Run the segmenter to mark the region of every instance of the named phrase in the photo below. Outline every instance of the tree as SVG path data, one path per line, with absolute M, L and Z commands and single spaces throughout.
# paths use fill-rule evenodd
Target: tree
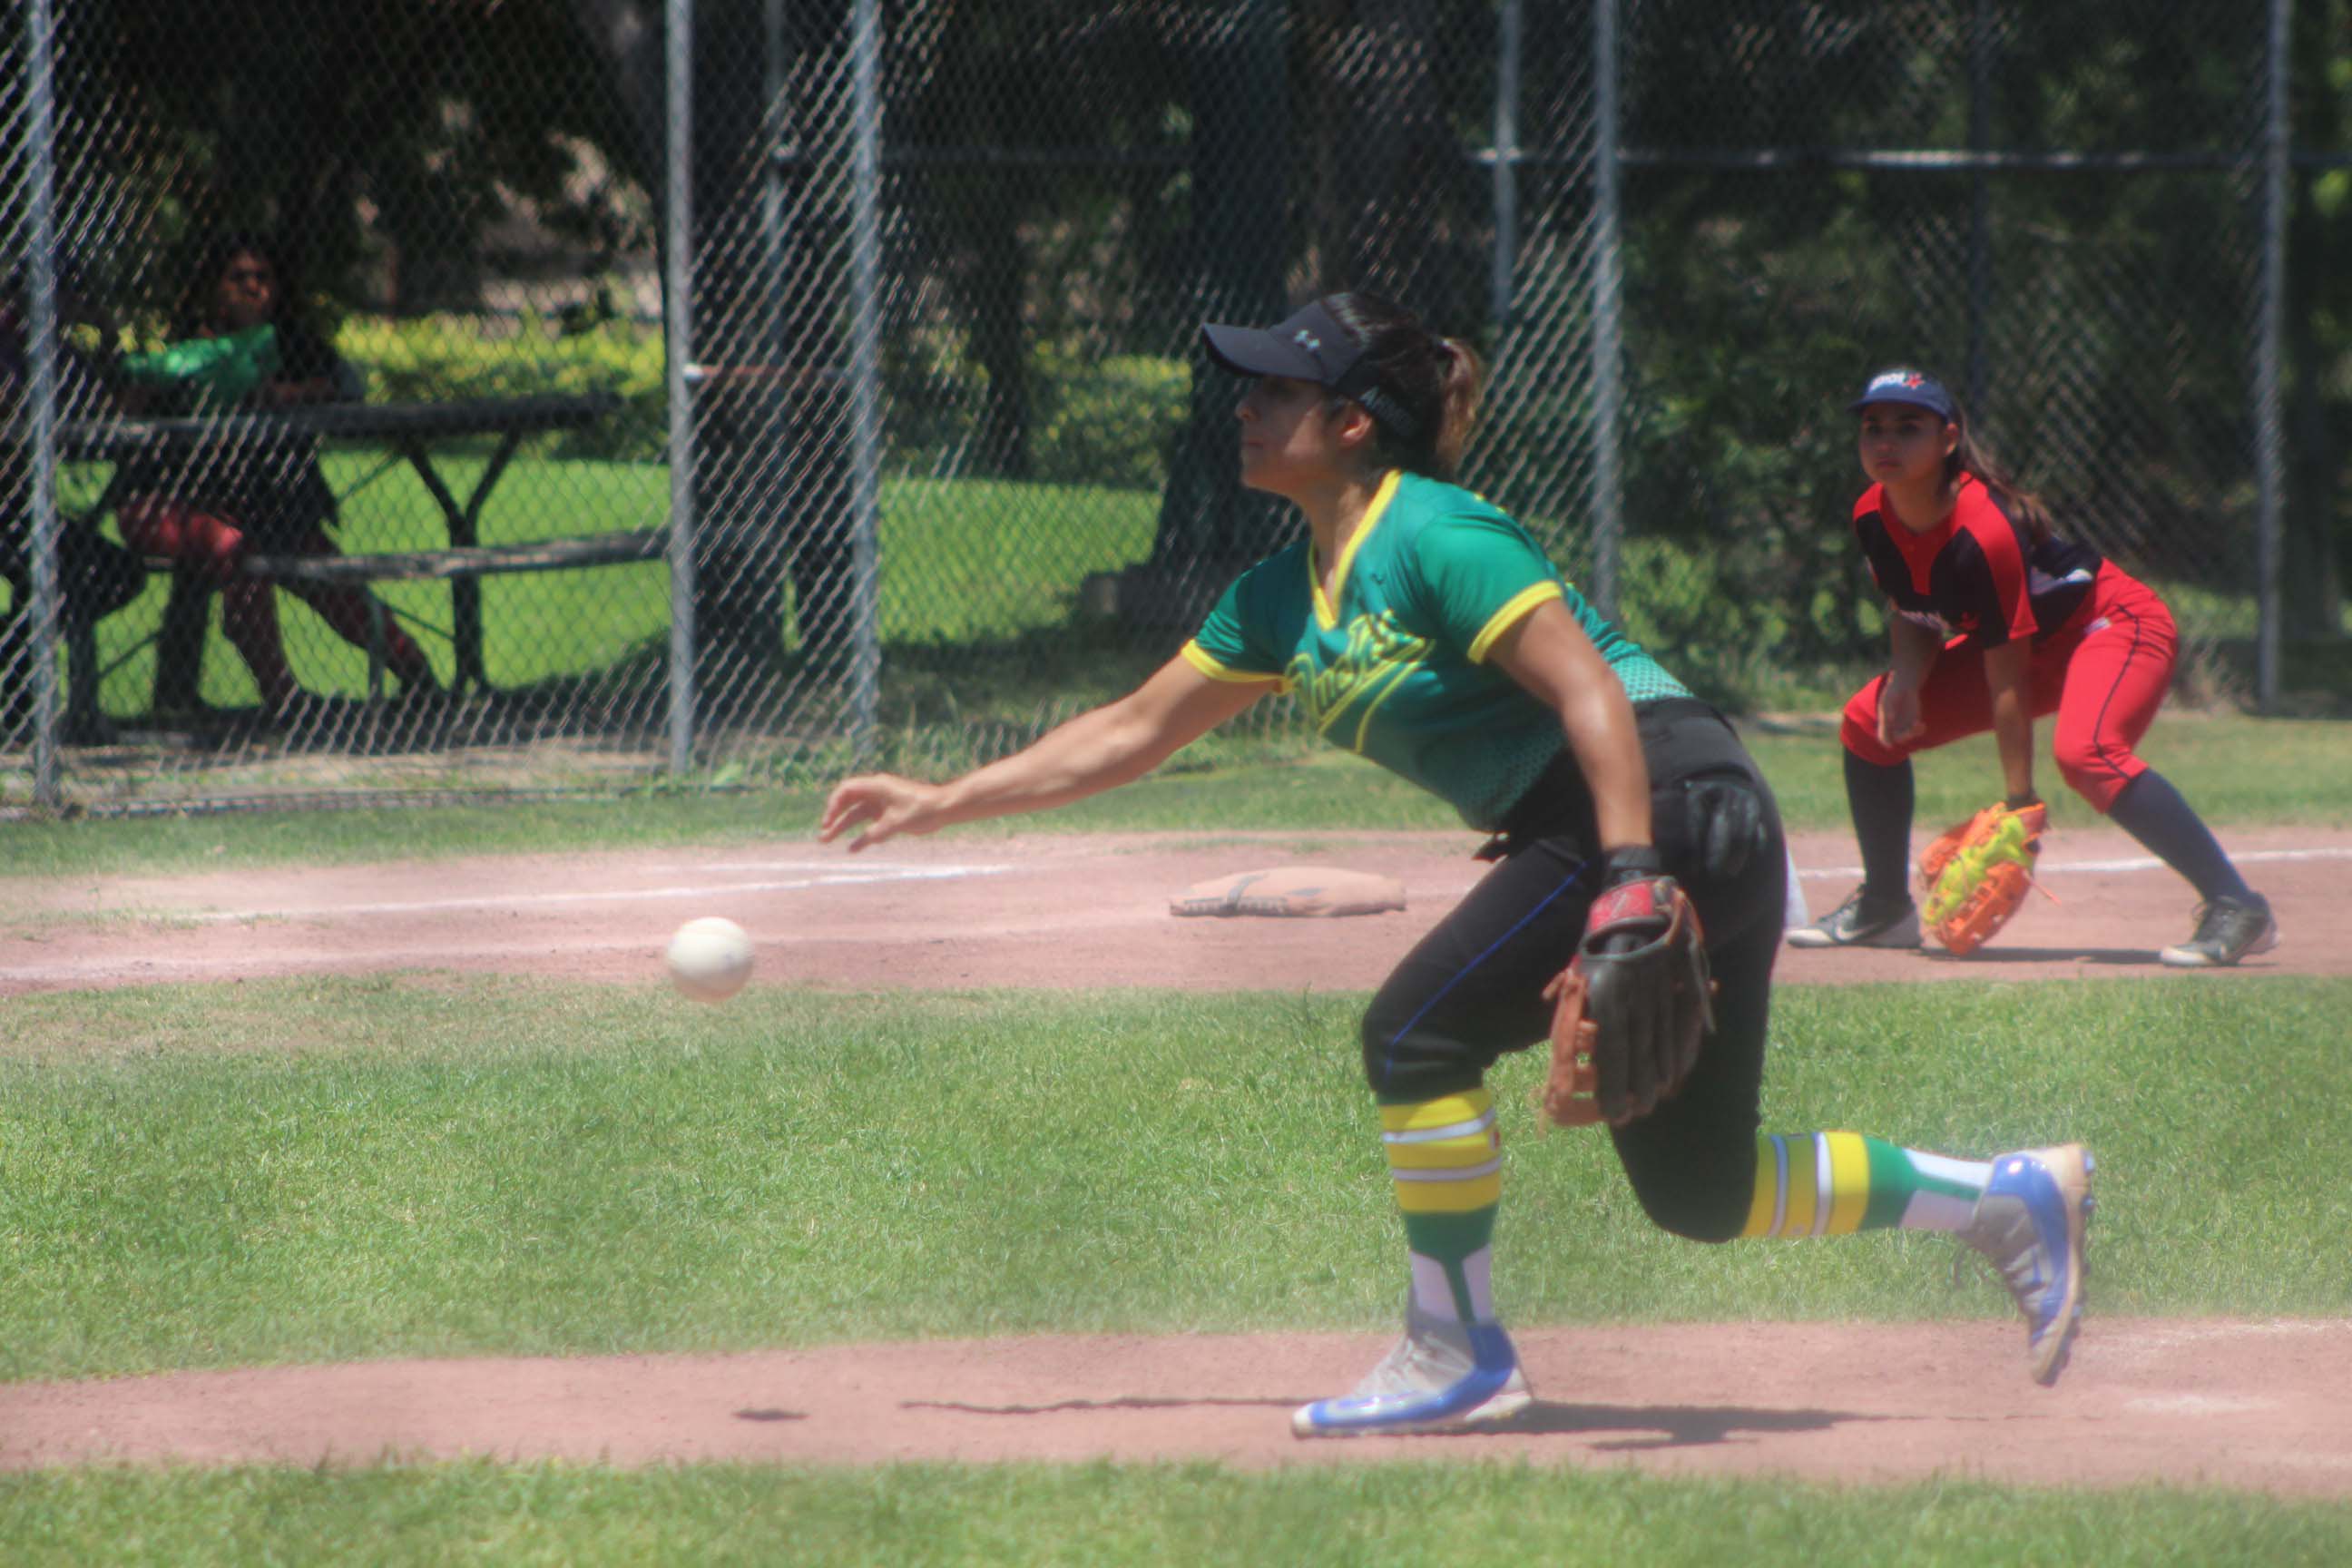
M 58 55 L 68 122 L 89 128 L 65 191 L 68 237 L 97 252 L 142 259 L 116 281 L 126 304 L 169 312 L 194 256 L 217 231 L 252 228 L 275 237 L 289 268 L 316 293 L 349 304 L 390 293 L 410 309 L 472 298 L 483 230 L 518 199 L 586 227 L 574 183 L 582 146 L 634 166 L 635 131 L 571 11 L 557 0 L 456 0 L 425 8 L 399 0 L 341 0 L 331 14 L 307 0 L 224 0 L 200 8 L 120 0 L 92 0 L 65 12 Z
M 2297 172 L 2291 182 L 2292 213 L 2288 243 L 2287 314 L 2290 382 L 2286 412 L 2289 471 L 2283 571 L 2284 632 L 2290 637 L 2339 640 L 2345 637 L 2343 583 L 2346 555 L 2352 551 L 2352 510 L 2344 506 L 2344 453 L 2352 447 L 2352 397 L 2345 394 L 2345 368 L 2352 363 L 2352 272 L 2339 259 L 2352 253 L 2352 175 L 2339 170 L 2329 173 Z M 2339 148 L 2352 79 L 2352 6 L 2344 0 L 2303 0 L 2294 14 L 2292 125 L 2294 144 L 2302 150 Z
M 1196 298 L 1203 316 L 1231 321 L 1267 321 L 1284 313 L 1291 135 L 1281 0 L 1241 0 L 1206 14 L 1182 60 L 1191 134 L 1190 236 Z M 1230 378 L 1216 374 L 1194 343 L 1191 411 L 1171 462 L 1139 616 L 1147 625 L 1188 626 L 1227 575 L 1267 552 L 1288 521 L 1278 508 L 1241 489 L 1234 420 L 1236 394 Z

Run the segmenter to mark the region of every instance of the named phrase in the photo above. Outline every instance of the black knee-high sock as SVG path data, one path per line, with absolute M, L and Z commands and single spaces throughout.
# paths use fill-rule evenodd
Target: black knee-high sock
M 1871 763 L 1847 750 L 1843 756 L 1845 781 L 1851 812 L 1864 863 L 1865 897 L 1874 904 L 1889 905 L 1907 900 L 1909 838 L 1915 810 L 1915 773 L 1908 759 L 1890 767 Z
M 2110 808 L 2110 818 L 2190 882 L 2203 900 L 2252 897 L 2250 889 L 2210 830 L 2172 784 L 2159 774 L 2147 770 L 2126 786 Z

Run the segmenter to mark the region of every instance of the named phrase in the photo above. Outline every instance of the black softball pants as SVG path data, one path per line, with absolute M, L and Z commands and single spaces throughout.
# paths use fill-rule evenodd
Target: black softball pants
M 1717 993 L 1715 1026 L 1680 1094 L 1629 1125 L 1610 1130 L 1622 1163 L 1644 1210 L 1660 1227 L 1696 1240 L 1728 1240 L 1744 1226 L 1751 1195 L 1772 968 L 1782 940 L 1786 847 L 1771 793 L 1727 723 L 1705 703 L 1675 699 L 1636 710 L 1653 787 L 1654 836 L 1668 873 L 1683 885 L 1700 915 Z M 1591 800 L 1567 752 L 1514 808 L 1499 840 L 1500 862 L 1398 965 L 1378 991 L 1361 1023 L 1367 1079 L 1383 1103 L 1415 1102 L 1475 1088 L 1498 1057 L 1548 1039 L 1552 1007 L 1540 992 L 1574 955 L 1602 869 Z M 1685 785 L 1707 778 L 1738 778 L 1762 803 L 1765 831 L 1744 869 L 1719 884 L 1707 882 L 1698 864 Z

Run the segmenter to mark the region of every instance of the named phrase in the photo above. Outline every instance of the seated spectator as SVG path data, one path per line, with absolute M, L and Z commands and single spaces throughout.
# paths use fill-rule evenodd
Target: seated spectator
M 285 660 L 272 583 L 239 574 L 247 554 L 336 554 L 326 530 L 336 521 L 336 500 L 320 467 L 313 439 L 290 434 L 205 447 L 194 455 L 144 467 L 128 479 L 117 516 L 124 538 L 136 551 L 173 560 L 222 592 L 224 630 L 253 672 L 267 716 L 282 721 L 300 707 L 303 695 Z M 183 330 L 164 349 L 121 360 L 126 398 L 142 411 L 198 413 L 266 409 L 356 398 L 357 379 L 324 339 L 299 320 L 269 248 L 253 237 L 234 235 L 215 244 L 201 269 Z M 369 640 L 369 597 L 358 589 L 293 580 L 284 584 L 349 642 L 364 647 Z M 395 622 L 387 624 L 387 665 L 407 692 L 439 689 L 424 652 Z

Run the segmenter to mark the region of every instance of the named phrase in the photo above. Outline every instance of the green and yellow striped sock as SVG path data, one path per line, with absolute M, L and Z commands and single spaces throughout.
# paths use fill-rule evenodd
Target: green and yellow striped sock
M 1951 1231 L 1965 1227 L 1990 1175 L 1990 1165 L 1913 1151 L 1849 1131 L 1758 1136 L 1755 1186 L 1743 1237 L 1790 1237 L 1849 1234 L 1860 1230 L 1892 1227 Z
M 1414 1301 L 1423 1313 L 1465 1321 L 1494 1321 L 1489 1282 L 1492 1240 L 1500 1192 L 1500 1148 L 1491 1094 L 1483 1087 L 1423 1101 L 1380 1106 L 1382 1138 L 1410 1248 Z

